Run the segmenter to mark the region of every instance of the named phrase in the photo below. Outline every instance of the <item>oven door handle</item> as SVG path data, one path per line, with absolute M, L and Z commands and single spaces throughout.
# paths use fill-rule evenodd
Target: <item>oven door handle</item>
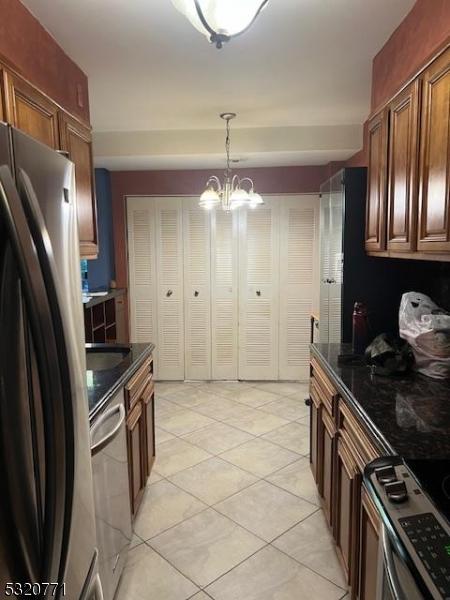
M 119 418 L 117 423 L 112 430 L 108 433 L 96 443 L 91 446 L 91 456 L 94 456 L 106 447 L 118 434 L 125 420 L 125 410 L 123 404 L 119 404 L 119 405 L 112 407 L 104 412 L 98 419 L 91 429 L 91 441 L 94 437 L 96 432 L 103 423 L 116 413 L 119 413 Z
M 381 530 L 381 540 L 385 574 L 392 595 L 394 600 L 407 600 L 401 588 L 398 575 L 395 566 L 393 554 L 388 532 L 386 526 L 382 523 Z

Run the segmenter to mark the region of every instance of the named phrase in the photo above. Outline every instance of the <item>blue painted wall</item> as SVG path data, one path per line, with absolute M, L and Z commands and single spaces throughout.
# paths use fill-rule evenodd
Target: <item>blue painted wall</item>
M 95 169 L 95 178 L 97 205 L 98 233 L 99 247 L 99 254 L 97 259 L 88 261 L 88 277 L 89 289 L 92 291 L 104 289 L 109 289 L 110 284 L 110 280 L 115 278 L 115 271 L 113 241 L 112 208 L 112 202 L 110 172 L 106 169 Z

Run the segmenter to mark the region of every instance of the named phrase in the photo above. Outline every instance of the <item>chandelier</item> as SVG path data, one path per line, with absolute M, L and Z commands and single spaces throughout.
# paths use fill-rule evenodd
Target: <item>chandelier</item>
M 206 188 L 200 197 L 199 206 L 208 210 L 218 207 L 220 205 L 223 210 L 228 211 L 243 207 L 255 208 L 260 205 L 264 204 L 262 197 L 254 191 L 254 185 L 252 180 L 248 177 L 240 179 L 237 175 L 233 175 L 230 166 L 230 121 L 237 116 L 235 113 L 223 113 L 219 116 L 226 121 L 226 139 L 225 144 L 227 164 L 223 182 L 221 182 L 217 176 L 211 176 L 206 183 Z M 248 186 L 248 190 L 244 189 Z
M 195 28 L 208 37 L 211 43 L 215 44 L 218 49 L 222 48 L 223 43 L 228 42 L 231 38 L 243 33 L 250 27 L 269 0 L 172 0 L 173 4 L 181 13 L 185 15 Z

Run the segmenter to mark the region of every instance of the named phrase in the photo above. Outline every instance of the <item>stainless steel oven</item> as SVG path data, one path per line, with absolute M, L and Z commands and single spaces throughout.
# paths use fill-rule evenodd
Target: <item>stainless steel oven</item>
M 99 571 L 103 586 L 104 600 L 113 599 L 125 563 L 132 534 L 129 488 L 124 399 L 123 388 L 112 399 L 96 419 L 91 427 L 91 444 L 97 539 L 99 555 Z
M 377 600 L 450 600 L 450 527 L 446 518 L 431 499 L 414 474 L 400 457 L 385 457 L 374 461 L 366 467 L 364 478 L 365 484 L 380 513 L 381 523 L 377 586 Z M 432 471 L 431 460 L 428 469 Z

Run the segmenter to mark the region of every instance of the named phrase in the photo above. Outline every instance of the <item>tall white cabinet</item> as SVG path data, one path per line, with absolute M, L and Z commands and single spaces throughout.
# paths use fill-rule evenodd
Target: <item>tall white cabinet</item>
M 227 213 L 220 210 L 209 212 L 199 208 L 197 198 L 127 197 L 127 208 L 131 338 L 133 342 L 156 340 L 156 375 L 158 379 L 176 380 L 191 379 L 295 380 L 308 378 L 309 330 L 314 291 L 314 256 L 316 251 L 315 226 L 318 216 L 318 195 L 265 197 L 265 205 L 254 210 L 248 209 Z

